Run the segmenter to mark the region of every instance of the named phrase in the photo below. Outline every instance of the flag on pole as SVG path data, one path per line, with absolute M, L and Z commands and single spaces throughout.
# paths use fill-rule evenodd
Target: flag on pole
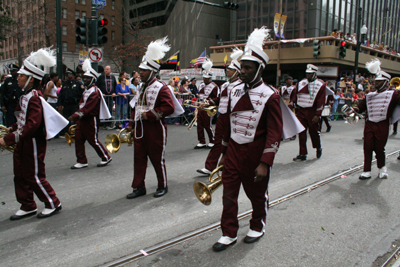
M 177 64 L 178 60 L 178 55 L 179 54 L 175 55 L 169 58 L 167 61 L 168 64 Z
M 189 64 L 189 67 L 193 67 L 191 68 L 195 67 L 195 64 L 197 60 L 197 58 L 193 59 L 192 59 Z
M 180 68 L 180 61 L 178 61 L 177 64 L 177 70 L 181 69 Z
M 204 64 L 206 61 L 206 48 L 197 59 L 194 65 L 195 65 L 195 66 Z
M 224 60 L 224 67 L 226 67 L 227 59 L 227 55 L 225 55 Z

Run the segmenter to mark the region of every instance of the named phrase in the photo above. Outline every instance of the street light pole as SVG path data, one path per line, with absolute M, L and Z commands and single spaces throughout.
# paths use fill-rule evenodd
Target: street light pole
M 360 5 L 358 12 L 358 20 L 357 24 L 358 26 L 357 33 L 357 38 L 356 36 L 357 42 L 355 59 L 354 76 L 354 81 L 356 85 L 356 87 L 358 86 L 356 76 L 358 72 L 358 71 L 359 51 L 361 46 L 360 33 L 361 29 L 362 13 L 362 8 Z
M 61 25 L 61 0 L 56 0 L 56 36 L 57 50 L 56 48 L 57 54 L 56 60 L 57 64 L 57 73 L 58 75 L 62 80 L 63 76 L 63 72 L 62 53 L 62 44 Z

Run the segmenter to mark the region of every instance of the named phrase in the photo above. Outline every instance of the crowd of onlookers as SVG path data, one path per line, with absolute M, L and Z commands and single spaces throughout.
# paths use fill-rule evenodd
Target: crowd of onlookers
M 394 55 L 396 55 L 400 56 L 400 52 L 399 54 L 394 48 L 388 46 L 383 43 L 379 43 L 375 41 L 371 42 L 367 37 L 361 44 L 363 46 L 369 47 L 384 52 Z M 332 33 L 331 32 L 331 36 L 356 44 L 357 43 L 357 39 L 356 35 L 358 34 L 354 33 L 352 36 L 350 33 L 345 34 L 341 31 L 334 29 Z

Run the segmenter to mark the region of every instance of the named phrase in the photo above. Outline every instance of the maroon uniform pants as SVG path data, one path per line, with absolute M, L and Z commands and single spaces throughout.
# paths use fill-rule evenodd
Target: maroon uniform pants
M 165 152 L 167 137 L 167 129 L 165 124 L 162 120 L 154 122 L 143 121 L 144 132 L 142 138 L 134 138 L 134 176 L 132 184 L 132 188 L 145 188 L 145 179 L 147 166 L 149 157 L 157 176 L 158 184 L 158 188 L 161 189 L 167 187 L 167 178 L 165 162 Z M 140 137 L 142 134 L 140 122 L 137 122 L 136 137 Z
M 263 149 L 264 149 L 265 139 L 261 139 L 258 145 L 252 148 L 247 144 L 240 145 L 236 143 L 231 139 L 229 143 L 225 158 L 224 166 L 222 175 L 223 189 L 223 211 L 221 219 L 221 227 L 223 236 L 227 236 L 232 238 L 236 237 L 239 226 L 237 217 L 238 213 L 238 197 L 241 184 L 243 184 L 244 191 L 251 202 L 253 210 L 250 222 L 250 229 L 260 232 L 264 231 L 266 220 L 268 205 L 268 189 L 269 177 L 258 182 L 254 182 L 255 170 L 259 164 Z
M 214 143 L 214 132 L 211 123 L 212 119 L 213 118 L 208 116 L 206 111 L 198 110 L 197 121 L 197 131 L 199 143 L 204 144 L 206 144 L 205 136 L 204 134 L 204 130 L 207 132 L 209 140 L 210 143 Z
M 35 210 L 37 206 L 34 199 L 34 192 L 39 199 L 39 200 L 45 203 L 45 207 L 49 209 L 57 208 L 60 203 L 59 199 L 57 198 L 54 190 L 46 179 L 45 169 L 45 165 L 44 161 L 46 152 L 46 139 L 41 139 L 33 138 L 31 139 L 25 140 L 18 143 L 13 155 L 14 159 L 14 181 L 16 197 L 18 202 L 21 203 L 21 210 L 28 211 Z
M 376 123 L 367 120 L 365 123 L 364 134 L 364 172 L 368 172 L 371 171 L 371 164 L 372 160 L 373 152 L 374 151 L 376 155 L 377 163 L 378 168 L 381 168 L 385 166 L 385 148 L 387 141 L 389 133 L 389 121 L 387 120 Z
M 87 141 L 94 148 L 98 155 L 103 161 L 107 161 L 111 158 L 107 151 L 98 139 L 99 123 L 98 119 L 94 117 L 89 119 L 80 120 L 77 122 L 77 126 L 75 132 L 75 143 L 77 162 L 80 163 L 85 164 L 88 162 L 85 151 L 85 142 Z
M 321 148 L 320 131 L 320 125 L 321 121 L 318 123 L 313 123 L 312 120 L 315 115 L 315 113 L 314 109 L 308 109 L 298 108 L 296 115 L 298 119 L 306 129 L 303 132 L 299 133 L 299 154 L 302 155 L 306 155 L 308 154 L 307 147 L 307 128 L 311 139 L 313 148 Z
M 222 146 L 221 141 L 222 143 L 224 125 L 223 124 L 225 119 L 224 117 L 229 115 L 225 114 L 220 114 L 217 120 L 217 122 L 215 132 L 214 145 L 211 149 L 206 160 L 205 164 L 205 168 L 208 170 L 212 171 L 217 167 L 218 161 L 221 155 L 222 151 Z

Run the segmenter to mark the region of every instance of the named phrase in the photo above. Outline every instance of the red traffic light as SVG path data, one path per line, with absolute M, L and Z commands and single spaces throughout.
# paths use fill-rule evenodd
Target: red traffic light
M 104 18 L 104 19 L 99 20 L 99 24 L 97 24 L 101 27 L 105 27 L 104 26 L 108 25 L 108 20 Z
M 341 47 L 345 47 L 346 43 L 345 41 L 341 41 L 340 44 Z

